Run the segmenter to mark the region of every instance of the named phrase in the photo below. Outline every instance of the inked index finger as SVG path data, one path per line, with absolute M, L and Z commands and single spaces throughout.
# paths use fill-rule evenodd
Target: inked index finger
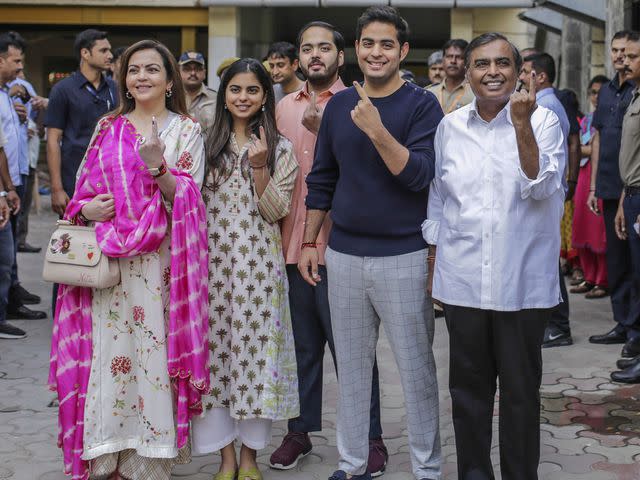
M 155 116 L 152 116 L 152 137 L 158 137 L 158 128 L 157 121 Z
M 261 144 L 266 147 L 266 133 L 264 127 L 265 126 L 260 125 L 259 130 L 259 136 L 258 138 Z
M 537 75 L 535 70 L 531 71 L 530 79 L 529 92 L 529 96 L 534 99 L 535 99 L 536 95 L 536 81 Z
M 353 84 L 361 99 L 366 101 L 370 100 L 364 89 L 358 82 L 354 81 Z

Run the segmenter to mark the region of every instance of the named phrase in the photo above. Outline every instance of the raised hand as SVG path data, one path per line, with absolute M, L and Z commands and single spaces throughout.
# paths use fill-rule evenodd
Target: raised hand
M 159 168 L 163 162 L 163 156 L 165 149 L 165 145 L 162 139 L 159 137 L 157 121 L 154 115 L 152 118 L 152 129 L 151 136 L 140 143 L 139 153 L 147 168 Z
M 95 197 L 82 208 L 82 215 L 89 220 L 103 222 L 112 218 L 115 214 L 115 203 L 112 194 L 107 193 L 105 194 L 99 194 Z
M 311 92 L 310 96 L 311 100 L 304 111 L 301 123 L 308 130 L 312 133 L 317 135 L 319 130 L 322 118 L 323 110 L 317 106 L 317 97 L 316 92 Z
M 536 72 L 532 71 L 531 73 L 528 92 L 525 91 L 515 92 L 510 96 L 511 106 L 511 116 L 512 120 L 516 126 L 520 126 L 530 121 L 530 117 L 537 108 L 536 97 Z
M 255 169 L 263 168 L 267 166 L 267 160 L 268 146 L 266 140 L 266 134 L 263 126 L 259 126 L 259 137 L 251 133 L 248 151 L 248 158 L 251 167 Z
M 354 122 L 367 136 L 371 137 L 374 132 L 383 125 L 381 119 L 378 109 L 373 104 L 362 86 L 357 82 L 352 82 L 359 95 L 360 99 L 357 104 L 351 112 L 351 117 Z

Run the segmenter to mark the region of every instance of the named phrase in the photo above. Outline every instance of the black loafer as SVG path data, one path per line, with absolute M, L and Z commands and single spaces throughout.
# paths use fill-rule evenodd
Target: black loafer
M 11 287 L 9 294 L 10 304 L 14 303 L 18 305 L 24 304 L 28 305 L 32 305 L 39 304 L 41 300 L 40 296 L 33 294 L 29 292 L 20 284 L 16 286 Z
M 41 251 L 41 247 L 35 247 L 26 243 L 22 244 L 18 244 L 17 251 L 23 253 L 38 253 Z
M 624 370 L 620 371 L 613 372 L 611 375 L 611 379 L 616 382 L 626 383 L 631 384 L 635 384 L 640 383 L 640 362 L 638 362 Z
M 23 305 L 16 308 L 11 309 L 7 308 L 6 319 L 31 320 L 35 320 L 48 318 L 46 312 L 40 311 L 32 310 Z
M 626 334 L 618 332 L 615 327 L 608 332 L 604 334 L 597 335 L 593 335 L 589 337 L 589 342 L 595 344 L 623 344 L 627 342 Z
M 640 355 L 640 337 L 636 337 L 638 338 L 633 338 L 627 341 L 622 349 L 621 354 L 621 358 L 632 358 Z
M 624 370 L 628 368 L 636 363 L 640 362 L 640 356 L 636 356 L 638 357 L 628 358 L 624 358 L 617 360 L 616 365 L 619 370 Z

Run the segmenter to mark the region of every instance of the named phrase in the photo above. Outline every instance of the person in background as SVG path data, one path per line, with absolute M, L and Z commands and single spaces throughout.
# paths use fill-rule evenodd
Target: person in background
M 635 85 L 631 101 L 624 116 L 621 135 L 621 145 L 619 159 L 619 170 L 624 187 L 620 199 L 615 219 L 616 233 L 619 239 L 627 242 L 631 256 L 631 284 L 630 294 L 632 301 L 630 308 L 630 316 L 637 319 L 640 315 L 640 134 L 640 67 L 640 32 L 630 32 L 627 36 L 624 54 L 624 69 L 627 74 L 626 78 Z M 610 375 L 613 381 L 628 383 L 640 383 L 640 355 L 636 355 L 627 365 L 617 365 L 624 370 L 614 372 Z
M 19 199 L 13 190 L 7 190 L 12 186 L 8 163 L 4 148 L 6 144 L 6 139 L 0 122 L 0 339 L 19 339 L 27 337 L 25 331 L 7 322 L 7 313 L 8 297 L 11 284 L 11 272 L 14 262 L 14 244 L 11 226 L 9 222 L 12 212 L 19 208 Z M 10 200 L 10 191 L 14 194 L 13 200 Z
M 451 39 L 445 43 L 442 50 L 443 56 L 443 63 L 445 78 L 441 83 L 426 88 L 435 95 L 439 102 L 445 115 L 454 111 L 470 103 L 473 99 L 473 93 L 466 80 L 464 64 L 464 53 L 467 46 L 468 42 L 462 39 Z
M 589 98 L 592 111 L 586 114 L 581 121 L 581 153 L 582 157 L 574 201 L 575 206 L 574 210 L 572 234 L 572 246 L 578 250 L 578 256 L 584 276 L 583 282 L 570 289 L 570 293 L 585 293 L 586 298 L 592 299 L 606 296 L 608 287 L 606 257 L 606 235 L 603 217 L 595 214 L 588 209 L 587 201 L 589 194 L 592 171 L 592 164 L 591 160 L 593 137 L 596 131 L 593 125 L 593 111 L 597 105 L 598 94 L 604 84 L 608 83 L 609 79 L 601 74 L 591 79 L 589 86 Z M 602 210 L 601 200 L 597 207 Z
M 230 57 L 223 60 L 222 61 L 218 66 L 216 70 L 216 74 L 221 81 L 223 76 L 225 72 L 229 67 L 230 66 L 238 60 L 239 60 L 239 57 Z
M 22 319 L 33 320 L 46 318 L 46 312 L 32 310 L 25 305 L 40 303 L 40 297 L 29 292 L 19 283 L 17 256 L 17 233 L 18 217 L 24 197 L 27 178 L 29 170 L 27 123 L 29 112 L 18 95 L 10 96 L 11 91 L 9 84 L 14 82 L 23 69 L 23 59 L 26 43 L 22 37 L 15 32 L 8 32 L 0 35 L 0 120 L 6 139 L 4 149 L 8 162 L 9 176 L 3 180 L 8 191 L 12 192 L 8 198 L 13 207 L 13 213 L 10 220 L 14 246 L 13 250 L 14 260 L 11 272 L 11 283 L 6 310 L 6 319 Z
M 299 67 L 299 61 L 297 55 L 297 50 L 295 46 L 288 42 L 276 42 L 270 46 L 266 56 L 266 59 L 270 67 L 270 72 L 274 85 L 274 90 L 276 98 L 276 104 L 285 96 L 301 89 L 304 83 L 296 74 Z
M 439 50 L 432 53 L 428 58 L 428 77 L 431 85 L 436 85 L 442 82 L 445 76 L 444 68 L 443 63 L 443 54 L 441 50 Z
M 262 480 L 256 460 L 257 453 L 270 443 L 273 421 L 286 420 L 299 416 L 299 401 L 295 349 L 288 299 L 288 285 L 279 222 L 290 211 L 291 197 L 298 168 L 291 143 L 277 132 L 275 117 L 275 102 L 271 78 L 258 60 L 247 58 L 234 62 L 224 74 L 218 94 L 214 124 L 207 146 L 208 173 L 202 191 L 207 211 L 206 223 L 209 242 L 209 311 L 210 390 L 203 398 L 204 415 L 193 420 L 192 449 L 199 455 L 220 451 L 221 461 L 215 480 Z M 241 442 L 239 459 L 235 452 L 234 440 Z
M 120 69 L 121 63 L 121 58 L 124 52 L 126 51 L 127 47 L 118 47 L 112 51 L 112 58 L 110 67 L 109 71 L 106 72 L 117 85 L 119 80 L 118 77 Z
M 312 167 L 317 134 L 320 126 L 325 106 L 338 93 L 346 89 L 339 75 L 344 62 L 345 39 L 331 24 L 317 20 L 304 26 L 298 35 L 300 69 L 307 79 L 302 89 L 285 97 L 276 107 L 276 122 L 282 135 L 291 140 L 300 169 L 293 192 L 291 210 L 281 223 L 281 227 L 289 289 L 289 294 L 297 363 L 300 400 L 300 417 L 288 421 L 288 432 L 281 444 L 270 457 L 270 467 L 283 470 L 295 467 L 299 459 L 311 452 L 313 446 L 308 433 L 322 430 L 323 359 L 327 343 L 335 365 L 336 356 L 328 297 L 327 275 L 324 256 L 332 221 L 327 216 L 316 241 L 319 257 L 318 273 L 323 280 L 314 287 L 305 282 L 297 268 L 305 225 L 307 187 L 305 180 Z M 382 428 L 380 422 L 380 397 L 377 361 L 374 365 L 370 412 L 368 472 L 375 477 L 384 474 L 389 454 L 382 439 Z
M 29 173 L 26 177 L 24 198 L 21 206 L 21 210 L 18 216 L 17 233 L 17 251 L 25 253 L 36 253 L 41 251 L 41 247 L 36 247 L 29 245 L 26 241 L 28 233 L 28 221 L 32 200 L 40 147 L 40 138 L 38 125 L 36 124 L 39 114 L 44 110 L 48 104 L 48 99 L 39 97 L 30 82 L 25 79 L 23 70 L 14 82 L 12 82 L 12 89 L 17 88 L 18 93 L 15 98 L 26 108 L 27 114 L 27 123 L 23 126 L 26 130 L 27 142 L 27 148 L 29 163 Z
M 178 62 L 183 83 L 185 90 L 188 113 L 200 123 L 205 139 L 209 133 L 212 126 L 215 114 L 216 96 L 216 91 L 207 87 L 205 83 L 206 73 L 206 65 L 204 56 L 201 52 L 187 51 L 181 55 Z
M 640 314 L 634 312 L 640 297 L 634 298 L 632 291 L 631 267 L 632 263 L 629 243 L 619 238 L 615 230 L 615 220 L 623 187 L 619 166 L 621 136 L 624 114 L 632 99 L 634 87 L 633 83 L 627 79 L 624 63 L 626 42 L 631 32 L 625 30 L 614 33 L 610 45 L 610 59 L 616 72 L 611 81 L 603 85 L 598 95 L 598 104 L 594 112 L 592 124 L 596 130 L 592 142 L 592 173 L 589 196 L 587 201 L 589 209 L 595 214 L 603 216 L 604 221 L 607 247 L 606 251 L 609 292 L 615 326 L 605 333 L 590 336 L 589 342 L 597 344 L 625 344 L 622 349 L 621 356 L 629 359 L 640 355 Z
M 569 146 L 568 139 L 570 131 L 570 122 L 564 107 L 556 95 L 553 86 L 556 75 L 555 61 L 552 56 L 546 53 L 537 53 L 524 58 L 519 76 L 522 91 L 527 91 L 534 76 L 536 87 L 536 102 L 554 112 L 558 118 L 564 141 L 565 153 L 565 158 L 569 159 Z M 562 298 L 562 302 L 554 308 L 548 325 L 545 331 L 545 337 L 542 344 L 543 348 L 566 346 L 573 344 L 569 319 L 569 299 L 563 276 L 559 275 L 559 285 Z M 563 177 L 562 182 L 566 192 L 573 181 L 573 177 Z M 573 214 L 573 203 L 568 209 L 566 203 L 563 219 L 567 218 L 567 210 Z M 577 184 L 577 169 L 575 176 Z M 563 236 L 561 232 L 561 247 Z M 558 268 L 562 271 L 560 264 Z
M 93 29 L 81 31 L 76 37 L 74 43 L 74 53 L 79 62 L 79 68 L 70 76 L 55 84 L 50 94 L 45 120 L 47 135 L 47 157 L 51 186 L 51 207 L 54 212 L 62 217 L 69 199 L 73 196 L 78 168 L 89 144 L 90 139 L 99 118 L 118 106 L 118 96 L 115 83 L 105 73 L 111 68 L 112 54 L 106 32 Z M 55 304 L 57 297 L 57 284 L 53 284 L 52 309 L 55 313 Z

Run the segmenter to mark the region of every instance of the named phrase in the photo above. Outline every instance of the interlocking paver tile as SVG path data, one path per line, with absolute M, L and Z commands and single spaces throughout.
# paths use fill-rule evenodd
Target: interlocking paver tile
M 544 478 L 544 480 L 620 480 L 615 476 L 611 474 L 604 472 L 592 472 L 576 474 L 566 472 L 564 470 L 560 471 L 547 474 Z
M 640 464 L 636 463 L 624 464 L 615 464 L 607 462 L 599 462 L 593 465 L 593 469 L 598 471 L 609 472 L 615 474 L 617 480 L 638 480 L 640 477 Z
M 591 391 L 598 390 L 600 385 L 606 384 L 610 382 L 609 378 L 594 377 L 588 378 L 580 378 L 571 376 L 573 377 L 566 377 L 559 380 L 560 382 L 572 385 L 579 391 Z
M 601 445 L 608 447 L 621 447 L 627 444 L 626 440 L 628 439 L 628 435 L 620 435 L 616 434 L 606 435 L 590 431 L 591 430 L 586 430 L 578 433 L 579 436 L 584 437 L 592 438 L 597 441 Z
M 591 471 L 591 465 L 597 462 L 606 461 L 606 457 L 596 454 L 565 455 L 559 454 L 552 454 L 545 457 L 545 460 L 560 465 L 563 473 L 568 473 L 583 474 Z

